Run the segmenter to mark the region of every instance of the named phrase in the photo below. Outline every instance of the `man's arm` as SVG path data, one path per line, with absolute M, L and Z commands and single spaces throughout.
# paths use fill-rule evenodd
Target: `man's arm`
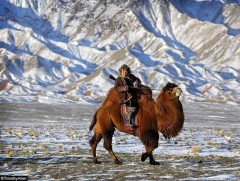
M 134 87 L 139 87 L 141 84 L 141 80 L 132 74 L 130 74 L 130 78 L 132 79 Z

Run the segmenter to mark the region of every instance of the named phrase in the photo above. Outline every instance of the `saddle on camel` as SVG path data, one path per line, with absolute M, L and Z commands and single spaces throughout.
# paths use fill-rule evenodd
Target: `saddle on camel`
M 121 163 L 112 150 L 112 139 L 115 129 L 119 130 L 119 131 L 139 137 L 145 148 L 145 153 L 142 154 L 141 161 L 145 161 L 148 157 L 151 165 L 159 165 L 160 163 L 154 160 L 153 151 L 158 147 L 159 135 L 159 130 L 166 139 L 177 136 L 182 129 L 184 121 L 184 115 L 182 105 L 179 99 L 182 91 L 176 84 L 168 83 L 163 87 L 155 102 L 152 97 L 152 92 L 150 88 L 139 83 L 142 83 L 138 81 L 139 85 L 138 86 L 132 81 L 124 87 L 120 87 L 124 84 L 120 81 L 128 81 L 128 79 L 121 79 L 121 77 L 116 79 L 114 87 L 110 89 L 108 95 L 100 108 L 95 113 L 89 128 L 90 132 L 95 126 L 94 134 L 90 141 L 89 141 L 93 158 L 93 163 L 98 164 L 100 163 L 97 158 L 96 153 L 97 144 L 101 141 L 102 137 L 104 141 L 103 146 L 109 153 L 114 162 L 117 164 Z M 137 107 L 133 112 L 135 115 L 137 110 L 138 120 L 136 129 L 127 129 L 121 118 L 121 107 L 125 100 L 127 103 L 130 96 L 131 98 L 131 106 L 129 101 L 128 106 Z M 130 91 L 124 95 L 122 92 L 127 92 L 130 87 L 131 93 Z M 125 91 L 118 91 L 118 88 L 123 90 Z M 127 96 L 122 98 L 121 96 Z M 133 124 L 130 121 L 129 124 Z

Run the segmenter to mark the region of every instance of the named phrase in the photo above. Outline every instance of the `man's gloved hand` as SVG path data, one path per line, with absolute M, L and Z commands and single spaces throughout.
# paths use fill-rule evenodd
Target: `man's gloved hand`
M 139 87 L 140 86 L 140 82 L 141 81 L 137 80 L 133 82 L 133 86 L 135 87 Z

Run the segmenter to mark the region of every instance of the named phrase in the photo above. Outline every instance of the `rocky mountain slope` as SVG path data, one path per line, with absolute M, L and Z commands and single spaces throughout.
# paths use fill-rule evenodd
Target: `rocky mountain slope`
M 35 101 L 46 102 L 51 101 L 63 102 L 70 101 L 82 103 L 87 102 L 100 102 L 106 95 L 109 88 L 113 86 L 113 81 L 108 78 L 109 74 L 117 76 L 117 71 L 121 64 L 128 63 L 135 75 L 140 77 L 143 83 L 155 89 L 161 89 L 168 81 L 177 83 L 184 90 L 182 98 L 186 101 L 218 101 L 232 103 L 240 103 L 239 71 L 240 67 L 240 0 L 217 0 L 213 1 L 189 0 L 95 0 L 88 1 L 84 0 L 79 1 L 73 0 L 1 0 L 0 5 L 0 79 L 9 81 L 0 93 L 0 100 L 5 101 Z M 158 95 L 158 90 L 153 92 Z

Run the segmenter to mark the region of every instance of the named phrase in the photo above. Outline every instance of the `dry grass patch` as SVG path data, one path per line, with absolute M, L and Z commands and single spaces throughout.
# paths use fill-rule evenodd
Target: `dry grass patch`
M 192 154 L 194 155 L 198 155 L 202 150 L 202 148 L 200 146 L 196 145 L 197 146 L 192 146 L 191 149 Z
M 15 150 L 12 150 L 8 148 L 6 150 L 5 148 L 5 152 L 4 150 L 5 154 L 6 154 L 11 157 L 15 156 L 16 154 Z

